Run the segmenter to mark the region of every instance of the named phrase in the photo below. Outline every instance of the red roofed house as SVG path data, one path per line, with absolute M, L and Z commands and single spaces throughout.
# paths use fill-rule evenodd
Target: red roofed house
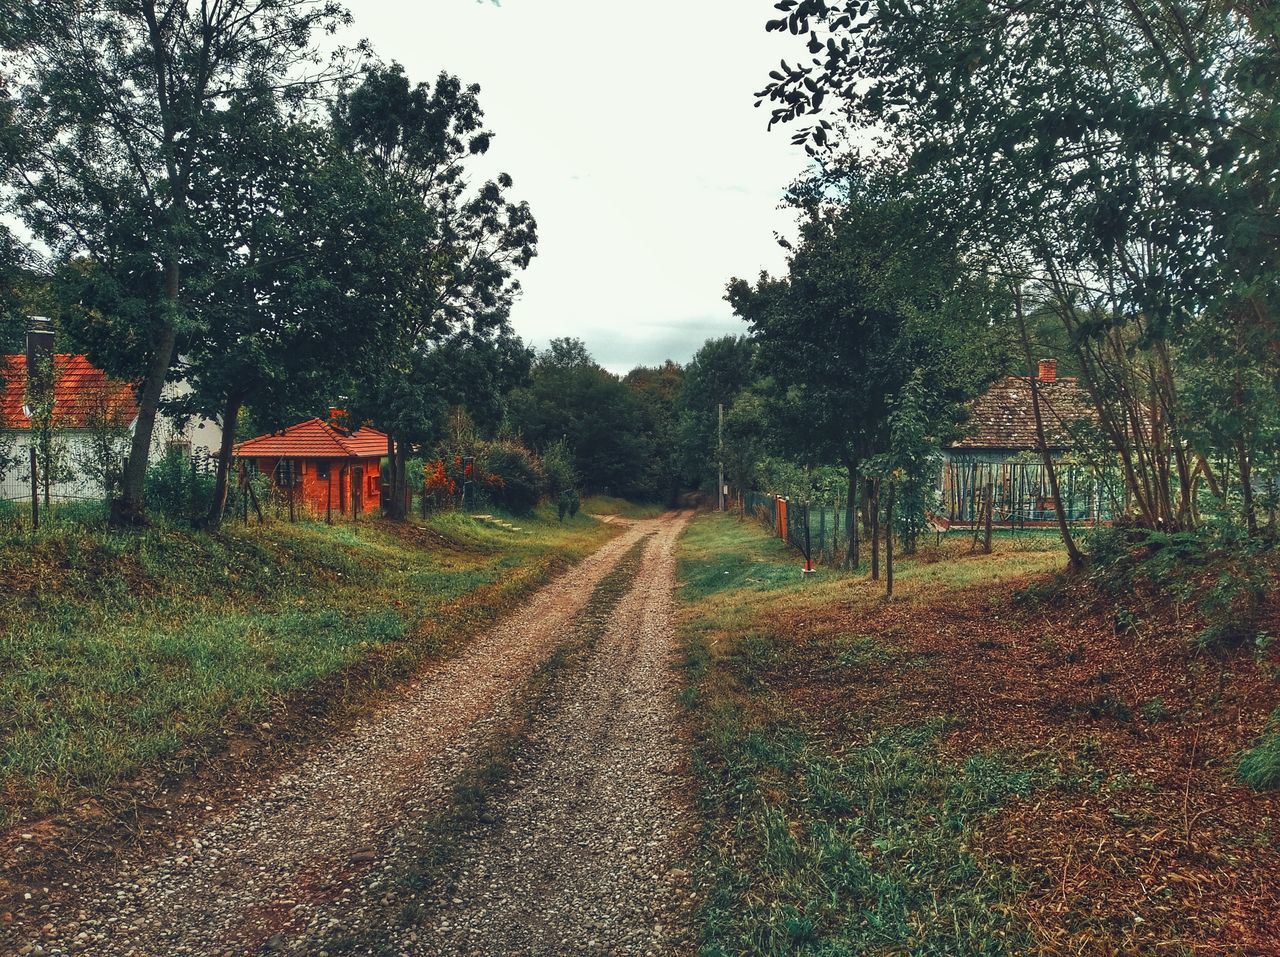
M 46 491 L 50 500 L 99 499 L 104 492 L 101 480 L 84 475 L 83 461 L 97 459 L 96 440 L 107 428 L 117 433 L 131 433 L 139 413 L 132 384 L 113 379 L 80 354 L 54 353 L 54 331 L 49 320 L 34 316 L 27 338 L 26 354 L 0 355 L 0 455 L 13 461 L 0 461 L 0 499 L 24 499 L 30 494 L 29 451 L 34 440 L 32 410 L 28 407 L 30 374 L 42 357 L 52 358 L 53 385 L 52 432 L 59 448 L 60 474 L 51 477 Z M 218 424 L 199 419 L 182 425 L 162 416 L 156 421 L 151 459 L 156 461 L 168 448 L 217 450 L 222 436 Z M 167 389 L 171 394 L 185 386 L 180 383 Z M 118 450 L 122 461 L 128 448 Z
M 0 453 L 6 461 L 0 462 L 0 496 L 7 499 L 24 498 L 30 494 L 30 451 L 46 434 L 56 445 L 56 466 L 41 483 L 46 500 L 101 497 L 101 483 L 79 475 L 74 462 L 93 455 L 94 435 L 109 429 L 118 434 L 132 428 L 138 413 L 133 390 L 128 384 L 111 379 L 82 355 L 54 353 L 54 331 L 46 319 L 34 319 L 27 337 L 27 354 L 0 356 L 0 433 Z M 46 433 L 34 408 L 29 384 L 36 369 L 43 370 L 44 385 L 35 389 L 45 396 L 51 387 L 53 403 Z
M 313 418 L 280 431 L 245 441 L 235 447 L 236 459 L 254 464 L 261 473 L 271 476 L 275 487 L 287 491 L 292 481 L 295 505 L 319 514 L 366 514 L 380 508 L 381 484 L 381 461 L 387 451 L 387 435 L 368 426 L 352 432 L 341 427 L 341 412 L 332 409 L 329 421 Z

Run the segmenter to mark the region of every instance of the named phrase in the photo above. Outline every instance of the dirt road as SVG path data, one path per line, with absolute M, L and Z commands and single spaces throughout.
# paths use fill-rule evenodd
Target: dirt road
M 154 859 L 117 862 L 109 874 L 88 875 L 29 909 L 0 942 L 0 951 L 40 955 L 67 953 L 155 957 L 276 953 L 479 954 L 686 953 L 690 894 L 684 854 L 691 825 L 675 698 L 671 617 L 675 543 L 684 519 L 673 515 L 635 524 L 579 566 L 555 581 L 456 658 L 421 676 L 360 724 Z M 526 731 L 505 745 L 514 750 L 510 773 L 489 795 L 487 808 L 434 864 L 444 880 L 407 879 L 463 783 L 514 725 Z M 523 723 L 531 680 L 570 645 L 576 646 Z

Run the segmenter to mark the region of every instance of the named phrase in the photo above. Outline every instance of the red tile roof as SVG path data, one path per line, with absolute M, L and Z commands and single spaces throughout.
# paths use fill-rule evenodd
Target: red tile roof
M 82 429 L 90 427 L 104 412 L 111 423 L 125 426 L 130 425 L 137 416 L 137 404 L 132 385 L 110 378 L 83 355 L 57 354 L 55 358 L 54 427 L 61 429 Z M 0 356 L 0 429 L 28 429 L 32 426 L 23 409 L 27 385 L 27 368 L 25 355 Z
M 380 458 L 387 453 L 387 435 L 368 426 L 350 434 L 318 418 L 312 418 L 283 430 L 245 441 L 235 446 L 235 456 L 255 458 Z
M 1028 377 L 1008 376 L 994 385 L 969 405 L 970 417 L 965 425 L 966 437 L 950 445 L 952 449 L 1034 450 L 1038 447 L 1030 381 Z M 1072 376 L 1049 381 L 1039 381 L 1039 393 L 1047 443 L 1051 450 L 1069 449 L 1076 444 L 1071 435 L 1070 426 L 1081 420 L 1097 422 L 1096 409 L 1088 394 Z

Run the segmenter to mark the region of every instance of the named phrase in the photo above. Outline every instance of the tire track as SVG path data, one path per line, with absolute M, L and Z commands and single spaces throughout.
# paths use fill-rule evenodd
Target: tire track
M 386 705 L 291 770 L 263 783 L 262 790 L 219 814 L 157 859 L 116 861 L 107 873 L 82 875 L 76 886 L 54 891 L 35 914 L 23 914 L 0 941 L 5 952 L 31 955 L 72 953 L 151 957 L 182 955 L 241 955 L 284 945 L 283 930 L 304 924 L 317 909 L 349 897 L 360 878 L 387 852 L 388 841 L 402 821 L 425 818 L 447 798 L 450 786 L 511 712 L 512 701 L 534 671 L 565 638 L 594 588 L 655 523 L 638 523 L 551 584 L 452 659 L 433 668 L 398 692 Z

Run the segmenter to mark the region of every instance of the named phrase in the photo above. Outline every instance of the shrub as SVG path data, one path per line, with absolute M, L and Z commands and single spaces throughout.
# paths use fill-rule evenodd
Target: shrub
M 189 524 L 204 515 L 212 499 L 215 481 L 213 476 L 197 472 L 191 466 L 190 459 L 175 449 L 171 449 L 160 460 L 149 467 L 145 485 L 145 497 L 147 510 L 171 521 Z
M 537 505 L 544 482 L 544 476 L 533 454 L 518 441 L 506 440 L 485 446 L 478 459 L 477 465 L 484 473 L 496 480 L 488 483 L 487 494 L 494 504 L 515 513 L 527 513 Z
M 579 493 L 571 488 L 560 493 L 558 501 L 558 512 L 560 521 L 563 522 L 566 516 L 574 517 L 578 513 L 581 503 Z
M 1271 716 L 1264 734 L 1254 746 L 1246 752 L 1241 761 L 1239 769 L 1240 776 L 1245 783 L 1257 790 L 1280 789 L 1280 709 Z
M 558 499 L 565 493 L 573 491 L 577 488 L 578 481 L 572 453 L 566 440 L 562 439 L 548 445 L 542 457 L 542 466 L 546 479 L 546 488 L 548 497 Z
M 1242 644 L 1257 637 L 1266 595 L 1273 581 L 1272 563 L 1264 559 L 1268 544 L 1227 526 L 1207 527 L 1196 531 L 1165 533 L 1132 526 L 1118 526 L 1093 532 L 1088 541 L 1091 562 L 1090 581 L 1102 594 L 1117 597 L 1143 592 L 1193 606 L 1203 625 L 1195 642 L 1203 648 Z M 1117 620 L 1118 625 L 1134 623 Z

